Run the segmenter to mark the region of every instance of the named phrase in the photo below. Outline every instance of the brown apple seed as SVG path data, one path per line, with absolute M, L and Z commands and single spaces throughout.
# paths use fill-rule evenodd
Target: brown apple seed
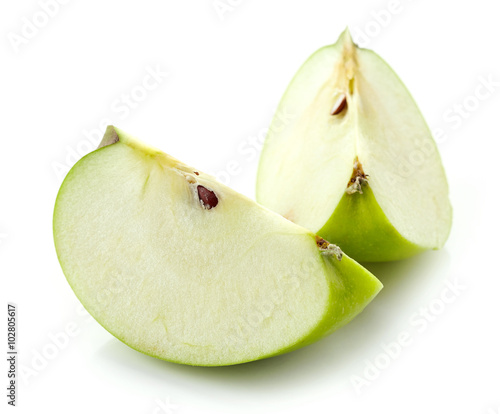
M 204 208 L 208 210 L 217 206 L 218 202 L 218 199 L 214 192 L 204 187 L 205 186 L 198 185 L 197 188 L 198 196 L 201 203 Z
M 331 111 L 331 115 L 336 115 L 342 112 L 347 105 L 347 102 L 345 94 L 342 94 L 337 100 L 334 104 L 333 107 Z

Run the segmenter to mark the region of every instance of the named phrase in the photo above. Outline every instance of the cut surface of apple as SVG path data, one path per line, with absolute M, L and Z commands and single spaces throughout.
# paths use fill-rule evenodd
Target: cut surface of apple
M 59 260 L 69 283 L 77 296 L 92 316 L 113 335 L 134 349 L 158 358 L 185 364 L 212 366 L 242 363 L 288 352 L 317 340 L 347 323 L 369 303 L 383 286 L 374 276 L 331 244 L 218 182 L 212 177 L 184 164 L 163 152 L 149 147 L 114 127 L 108 127 L 99 149 L 81 159 L 68 174 L 59 191 L 54 212 L 54 239 Z
M 451 228 L 451 208 L 448 197 L 448 186 L 438 151 L 428 127 L 407 89 L 388 65 L 374 52 L 356 47 L 347 29 L 334 45 L 322 48 L 312 55 L 299 70 L 291 82 L 281 101 L 265 142 L 260 161 L 257 182 L 257 201 L 296 223 L 311 230 L 340 247 L 353 258 L 360 261 L 381 261 L 402 259 L 424 250 L 443 247 Z M 291 121 L 287 123 L 282 122 L 284 112 Z

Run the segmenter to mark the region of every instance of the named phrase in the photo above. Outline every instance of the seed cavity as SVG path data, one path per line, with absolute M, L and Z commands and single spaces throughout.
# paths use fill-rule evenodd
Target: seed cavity
M 368 174 L 365 174 L 362 167 L 362 165 L 359 161 L 357 156 L 354 161 L 353 172 L 345 190 L 347 194 L 352 195 L 350 194 L 358 193 L 363 194 L 362 187 L 368 183 Z
M 354 93 L 354 85 L 355 81 L 354 78 L 351 78 L 349 81 L 349 91 L 350 95 L 353 95 Z
M 315 236 L 317 246 L 322 254 L 330 256 L 334 256 L 337 260 L 341 261 L 342 257 L 343 257 L 343 253 L 339 246 L 330 243 L 322 238 L 318 236 Z
M 197 191 L 200 202 L 200 203 L 205 209 L 209 210 L 216 207 L 218 204 L 218 199 L 215 193 L 201 185 L 197 185 Z
M 335 101 L 331 111 L 331 115 L 335 115 L 340 114 L 347 106 L 347 104 L 346 95 L 343 93 L 338 96 L 338 97 Z

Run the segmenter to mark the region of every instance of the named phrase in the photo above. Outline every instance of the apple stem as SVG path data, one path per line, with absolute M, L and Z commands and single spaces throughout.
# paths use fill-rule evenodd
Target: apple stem
M 324 239 L 318 236 L 316 236 L 316 240 L 317 246 L 318 246 L 321 253 L 327 255 L 331 256 L 335 256 L 337 260 L 341 260 L 343 256 L 343 253 L 339 246 L 330 243 Z
M 358 157 L 356 156 L 353 167 L 353 172 L 349 181 L 346 189 L 346 193 L 350 195 L 357 192 L 363 195 L 362 186 L 368 182 L 368 174 L 364 173 L 362 165 L 359 161 Z
M 321 253 L 326 255 L 333 256 L 340 262 L 343 256 L 343 253 L 339 246 L 330 243 L 326 249 L 322 249 L 320 248 Z
M 362 186 L 363 185 L 367 183 L 367 179 L 357 176 L 354 180 L 354 182 L 349 185 L 346 189 L 346 193 L 350 195 L 355 193 L 358 192 L 363 195 Z

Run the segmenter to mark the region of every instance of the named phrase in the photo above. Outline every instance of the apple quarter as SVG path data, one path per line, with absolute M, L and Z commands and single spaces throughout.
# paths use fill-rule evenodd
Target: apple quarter
M 451 225 L 451 207 L 448 197 L 448 185 L 438 151 L 428 126 L 408 91 L 393 70 L 373 51 L 356 47 L 347 29 L 335 44 L 320 49 L 311 56 L 298 71 L 288 87 L 277 110 L 277 114 L 284 112 L 291 115 L 291 121 L 284 126 L 277 115 L 272 122 L 263 149 L 259 165 L 256 193 L 258 202 L 337 245 L 350 256 L 360 261 L 381 261 L 403 259 L 424 250 L 441 248 L 447 239 Z
M 112 127 L 108 128 L 99 149 L 82 158 L 69 172 L 59 191 L 54 212 L 54 239 L 59 261 L 70 285 L 89 313 L 108 331 L 134 349 L 158 358 L 183 364 L 212 366 L 236 364 L 273 356 L 299 348 L 319 339 L 349 322 L 374 298 L 382 286 L 376 278 L 334 245 L 225 186 L 210 176 Z

